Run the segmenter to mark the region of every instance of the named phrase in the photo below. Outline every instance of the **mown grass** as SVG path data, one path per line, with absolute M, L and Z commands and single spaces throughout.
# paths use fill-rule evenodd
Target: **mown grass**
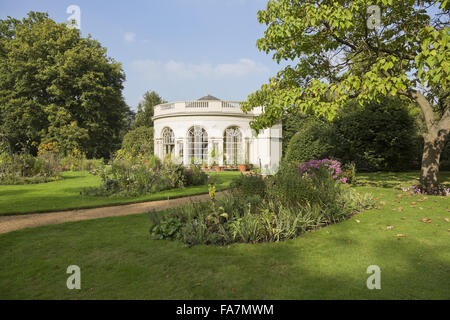
M 143 214 L 62 224 L 22 230 L 0 235 L 0 299 L 450 299 L 450 247 L 449 234 L 450 199 L 443 197 L 408 195 L 391 187 L 359 186 L 358 191 L 373 193 L 378 207 L 361 213 L 344 222 L 302 235 L 296 239 L 278 243 L 252 244 L 236 244 L 228 247 L 196 246 L 189 248 L 179 242 L 151 240 L 148 232 L 149 220 L 147 214 Z M 81 269 L 81 290 L 68 290 L 66 268 L 70 265 L 78 265 Z M 371 265 L 378 265 L 381 269 L 381 290 L 368 290 L 366 268 Z M 384 176 L 378 173 L 377 180 L 382 182 Z M 408 181 L 408 174 L 399 174 Z M 385 178 L 388 182 L 392 178 L 386 174 Z M 422 222 L 426 217 L 431 223 Z
M 62 172 L 63 179 L 53 182 L 39 184 L 19 185 L 0 185 L 0 215 L 6 215 L 43 212 L 96 207 L 148 201 L 169 199 L 199 194 L 208 193 L 208 185 L 192 186 L 181 189 L 174 189 L 138 197 L 112 197 L 88 196 L 81 194 L 83 188 L 101 186 L 101 179 L 97 176 L 92 175 L 86 172 Z M 226 189 L 233 178 L 239 174 L 238 172 L 221 172 L 219 173 L 210 173 L 211 176 L 216 176 L 218 180 L 216 185 L 218 190 Z

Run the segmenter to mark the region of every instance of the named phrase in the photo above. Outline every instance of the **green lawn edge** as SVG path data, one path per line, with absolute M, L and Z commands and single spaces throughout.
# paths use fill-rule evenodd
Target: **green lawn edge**
M 99 186 L 101 182 L 100 178 L 92 175 L 86 172 L 62 172 L 63 178 L 62 180 L 39 184 L 15 185 L 0 185 L 0 216 L 10 216 L 73 210 L 99 208 L 154 201 L 181 198 L 209 193 L 207 185 L 197 186 L 190 186 L 186 188 L 167 190 L 152 194 L 136 197 L 106 197 L 84 196 L 79 193 L 84 189 L 82 188 Z M 223 172 L 217 173 L 213 172 L 208 174 L 218 177 L 219 182 L 216 186 L 216 191 L 223 191 L 228 188 L 233 178 L 239 175 L 239 172 Z M 80 185 L 74 184 L 74 180 L 79 180 Z

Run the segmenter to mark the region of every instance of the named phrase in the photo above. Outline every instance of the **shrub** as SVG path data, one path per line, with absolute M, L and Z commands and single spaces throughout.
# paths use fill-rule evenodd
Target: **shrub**
M 286 161 L 293 162 L 298 164 L 313 159 L 319 159 L 327 157 L 331 154 L 333 148 L 330 141 L 332 135 L 331 132 L 332 129 L 329 123 L 313 118 L 308 118 L 302 122 L 302 126 L 298 132 L 293 137 L 290 141 L 286 154 Z
M 138 196 L 176 188 L 182 188 L 186 186 L 206 184 L 208 180 L 208 176 L 199 169 L 186 170 L 184 166 L 180 164 L 176 164 L 167 159 L 162 164 L 157 158 L 152 156 L 146 161 L 144 156 L 140 156 L 129 161 L 116 158 L 111 163 L 109 168 L 105 168 L 91 172 L 98 175 L 103 179 L 103 185 L 99 188 L 89 188 L 85 189 L 85 194 L 92 195 L 99 195 Z
M 411 168 L 416 159 L 417 134 L 413 117 L 409 113 L 407 107 L 404 102 L 397 98 L 383 98 L 380 103 L 370 103 L 363 107 L 356 103 L 352 103 L 344 107 L 333 124 L 334 130 L 333 140 L 334 156 L 344 162 L 354 162 L 359 170 L 406 170 Z
M 149 127 L 145 127 L 141 126 L 143 127 L 138 127 L 128 132 L 124 137 L 122 144 L 122 149 L 133 157 L 140 155 L 145 155 L 149 156 L 154 154 L 154 143 L 153 138 L 154 132 L 153 128 Z
M 349 184 L 353 184 L 357 182 L 356 171 L 356 165 L 353 163 L 349 163 L 342 166 L 341 176 L 342 179 L 345 179 L 345 182 Z
M 202 185 L 206 184 L 208 180 L 208 175 L 204 172 L 202 170 L 200 166 L 201 165 L 194 165 L 196 164 L 192 165 L 187 169 L 186 169 L 184 173 L 185 177 L 185 185 L 194 185 L 192 186 Z
M 309 202 L 317 202 L 317 193 L 313 185 L 313 182 L 311 178 L 302 178 L 298 166 L 292 163 L 283 163 L 280 167 L 278 172 L 273 176 L 267 178 L 267 197 L 277 202 L 285 204 L 289 206 L 303 205 Z
M 233 180 L 230 186 L 234 191 L 235 193 L 239 194 L 242 198 L 246 198 L 250 196 L 254 196 L 256 195 L 262 198 L 264 198 L 266 194 L 266 186 L 261 175 L 255 174 L 245 175 L 241 173 L 239 177 Z
M 45 158 L 36 158 L 29 154 L 21 154 L 11 155 L 4 153 L 0 153 L 0 184 L 20 184 L 39 183 L 53 181 L 60 178 L 59 177 L 52 162 L 48 162 Z
M 299 170 L 302 177 L 308 176 L 313 177 L 314 175 L 319 173 L 320 169 L 324 169 L 329 172 L 330 176 L 334 179 L 341 183 L 346 183 L 346 178 L 341 178 L 342 169 L 341 168 L 341 164 L 339 161 L 327 159 L 320 160 L 310 160 L 301 164 L 299 167 Z

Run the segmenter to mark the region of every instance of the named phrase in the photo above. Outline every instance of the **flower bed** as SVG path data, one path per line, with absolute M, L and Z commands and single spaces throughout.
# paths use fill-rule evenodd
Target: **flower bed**
M 344 220 L 357 212 L 373 206 L 374 202 L 371 195 L 361 195 L 339 182 L 322 169 L 318 168 L 318 174 L 312 174 L 308 175 L 300 174 L 297 166 L 283 166 L 275 176 L 264 178 L 258 175 L 242 175 L 232 183 L 232 190 L 224 198 L 215 199 L 215 186 L 210 184 L 210 202 L 193 204 L 160 212 L 149 212 L 151 222 L 150 233 L 154 239 L 170 239 L 180 241 L 190 246 L 199 244 L 222 245 L 238 242 L 251 243 L 280 241 L 293 238 L 305 232 Z
M 338 183 L 343 183 L 343 184 L 347 183 L 347 178 L 342 176 L 342 171 L 341 164 L 338 160 L 325 159 L 320 160 L 310 160 L 301 164 L 298 168 L 300 173 L 301 173 L 302 177 L 314 176 L 319 170 L 323 168 L 327 170 L 330 174 L 333 179 L 337 180 Z

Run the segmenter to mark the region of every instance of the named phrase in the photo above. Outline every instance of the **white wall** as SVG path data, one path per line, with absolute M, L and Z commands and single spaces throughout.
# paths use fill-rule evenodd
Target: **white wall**
M 262 131 L 256 138 L 248 123 L 253 119 L 247 116 L 213 115 L 184 115 L 182 116 L 176 116 L 160 118 L 154 120 L 155 139 L 155 154 L 162 158 L 162 148 L 158 149 L 158 141 L 161 137 L 162 130 L 166 127 L 170 128 L 174 131 L 176 154 L 178 150 L 177 145 L 177 141 L 185 141 L 188 134 L 188 130 L 193 126 L 199 126 L 204 128 L 207 132 L 209 141 L 208 148 L 212 147 L 211 141 L 220 141 L 219 146 L 222 152 L 223 145 L 222 141 L 225 130 L 231 126 L 235 126 L 239 127 L 242 133 L 244 153 L 246 141 L 250 141 L 250 149 L 249 162 L 258 168 L 260 164 L 260 159 L 263 170 L 268 171 L 277 169 L 281 158 L 282 128 L 280 123 L 269 129 Z M 186 147 L 183 152 L 186 156 Z M 185 163 L 190 159 L 185 159 Z

